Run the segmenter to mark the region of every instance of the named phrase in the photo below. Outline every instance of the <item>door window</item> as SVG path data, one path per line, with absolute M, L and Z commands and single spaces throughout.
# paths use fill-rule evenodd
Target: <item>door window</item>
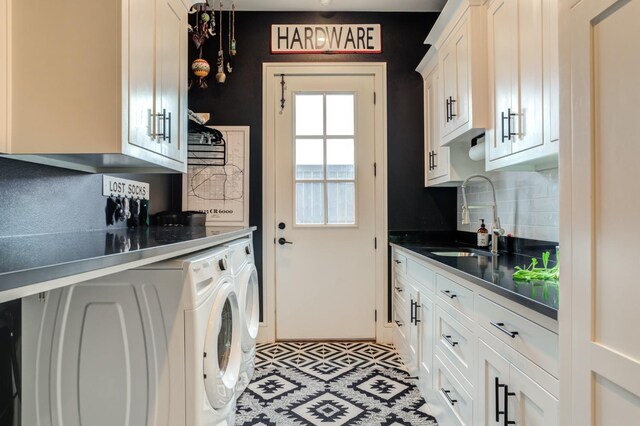
M 356 225 L 356 184 L 355 161 L 356 138 L 355 131 L 355 93 L 295 93 L 295 118 L 294 122 L 295 150 L 295 209 L 296 225 Z

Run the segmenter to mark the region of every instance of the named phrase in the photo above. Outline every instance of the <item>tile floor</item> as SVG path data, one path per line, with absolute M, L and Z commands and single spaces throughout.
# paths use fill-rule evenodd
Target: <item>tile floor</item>
M 435 418 L 428 414 L 428 407 L 416 387 L 417 379 L 409 376 L 393 346 L 370 343 L 306 343 L 282 343 L 258 345 L 256 359 L 256 370 L 252 381 L 237 402 L 236 425 L 291 426 L 314 425 L 437 425 Z

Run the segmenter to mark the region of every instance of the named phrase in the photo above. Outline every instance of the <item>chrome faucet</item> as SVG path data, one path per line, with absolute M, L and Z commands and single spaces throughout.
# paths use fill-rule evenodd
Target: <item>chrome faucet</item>
M 470 223 L 469 212 L 470 209 L 476 209 L 492 207 L 493 211 L 492 240 L 492 244 L 491 253 L 498 253 L 498 237 L 504 235 L 505 231 L 501 227 L 499 218 L 497 214 L 497 204 L 495 190 L 492 180 L 483 175 L 477 174 L 469 176 L 461 185 L 463 200 L 462 213 L 462 224 L 465 225 Z M 486 204 L 468 205 L 466 197 L 466 191 L 465 191 L 467 183 L 474 178 L 479 178 L 484 179 L 490 184 L 493 196 L 493 204 Z

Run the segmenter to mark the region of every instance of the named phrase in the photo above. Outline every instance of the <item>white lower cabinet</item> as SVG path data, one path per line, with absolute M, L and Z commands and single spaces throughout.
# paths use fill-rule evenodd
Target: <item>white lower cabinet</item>
M 419 387 L 439 425 L 485 425 L 554 426 L 559 424 L 558 378 L 558 347 L 557 322 L 505 299 L 487 290 L 447 272 L 407 251 L 394 247 L 391 259 L 402 260 L 402 268 L 394 268 L 393 277 L 394 342 L 411 374 L 419 376 Z
M 434 369 L 435 373 L 434 388 L 435 392 L 434 396 L 428 395 L 426 398 L 432 408 L 439 425 L 444 426 L 454 425 L 473 426 L 473 397 L 455 377 L 451 369 L 447 367 L 445 361 L 441 358 L 439 354 L 434 354 Z
M 478 395 L 482 403 L 479 409 L 479 424 L 489 426 L 499 426 L 510 424 L 533 426 L 551 426 L 558 425 L 559 401 L 531 378 L 500 355 L 480 338 L 479 343 L 479 351 L 480 383 Z

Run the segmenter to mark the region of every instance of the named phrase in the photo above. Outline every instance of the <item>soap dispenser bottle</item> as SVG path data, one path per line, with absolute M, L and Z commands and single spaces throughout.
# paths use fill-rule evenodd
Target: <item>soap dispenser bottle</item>
M 488 247 L 489 245 L 489 233 L 485 225 L 484 220 L 485 219 L 481 219 L 481 227 L 478 229 L 477 234 L 477 246 L 480 247 Z

